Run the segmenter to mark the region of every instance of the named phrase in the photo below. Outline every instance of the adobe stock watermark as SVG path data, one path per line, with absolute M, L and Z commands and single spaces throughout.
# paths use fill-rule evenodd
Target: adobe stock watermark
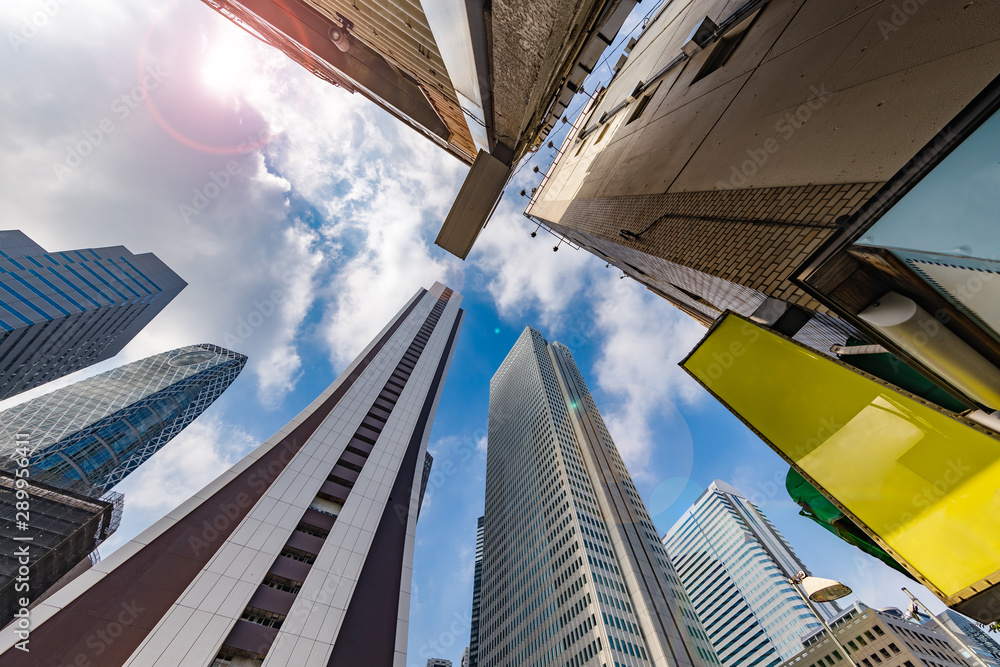
M 139 83 L 113 100 L 110 106 L 111 115 L 103 118 L 90 128 L 82 132 L 80 138 L 66 147 L 66 154 L 64 160 L 53 163 L 53 171 L 59 183 L 75 169 L 102 144 L 105 139 L 116 131 L 119 127 L 116 123 L 124 122 L 144 101 L 150 92 L 160 86 L 169 73 L 160 63 L 147 66 L 144 76 Z
M 18 30 L 8 32 L 8 41 L 11 48 L 16 54 L 21 48 L 40 33 L 61 10 L 71 0 L 38 0 L 39 9 L 23 17 Z
M 815 85 L 810 87 L 812 95 L 794 110 L 775 122 L 773 135 L 767 138 L 759 147 L 745 150 L 748 158 L 738 165 L 732 164 L 729 181 L 717 181 L 716 186 L 719 190 L 737 189 L 743 187 L 753 175 L 769 161 L 770 157 L 780 150 L 782 142 L 791 139 L 798 130 L 812 118 L 813 113 L 821 109 L 834 94 L 825 90 L 825 84 L 821 84 L 818 89 Z
M 471 630 L 471 610 L 464 610 L 460 612 L 456 611 L 452 613 L 452 621 L 446 629 L 440 632 L 436 638 L 421 644 L 417 652 L 418 656 L 439 655 L 443 654 L 458 642 L 460 646 L 467 644 L 470 638 Z M 410 663 L 409 667 L 421 667 L 416 663 Z
M 210 171 L 206 180 L 202 185 L 193 189 L 190 202 L 183 202 L 178 205 L 178 211 L 182 219 L 187 223 L 192 223 L 192 219 L 198 216 L 227 188 L 233 183 L 234 177 L 240 174 L 242 170 L 240 163 L 234 159 L 227 162 L 224 168 L 217 171 Z M 245 155 L 266 143 L 271 139 L 268 129 L 263 129 L 255 135 L 248 137 L 235 148 L 235 155 Z
M 756 343 L 760 338 L 761 333 L 758 327 L 743 321 L 740 332 L 746 342 L 732 341 L 727 350 L 712 352 L 713 360 L 706 367 L 697 369 L 696 376 L 710 388 L 712 387 L 714 382 L 718 380 L 730 369 L 734 366 L 735 362 L 747 352 L 747 346 Z
M 884 41 L 888 41 L 891 35 L 902 28 L 910 19 L 928 0 L 904 0 L 903 2 L 892 5 L 892 10 L 888 21 L 884 20 L 879 20 L 877 24 Z
M 114 620 L 109 621 L 104 627 L 88 635 L 83 642 L 89 650 L 76 655 L 73 660 L 62 663 L 68 666 L 79 667 L 88 667 L 103 664 L 101 660 L 94 660 L 102 655 L 113 645 L 126 629 L 135 624 L 145 608 L 139 606 L 134 599 L 129 602 L 121 602 L 119 610 Z
M 466 469 L 462 465 L 473 459 L 479 450 L 479 444 L 487 435 L 487 427 L 481 427 L 474 430 L 471 435 L 465 435 L 459 441 L 448 453 L 448 459 L 441 456 L 434 459 L 424 493 L 425 503 L 431 497 L 432 492 L 443 487 L 450 478 Z M 409 514 L 409 504 L 393 500 L 393 509 L 397 517 L 403 524 L 407 522 Z

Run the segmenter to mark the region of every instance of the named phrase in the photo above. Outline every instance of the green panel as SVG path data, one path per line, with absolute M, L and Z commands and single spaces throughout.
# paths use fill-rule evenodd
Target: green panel
M 777 450 L 887 544 L 891 551 L 930 581 L 945 596 L 952 596 L 1000 570 L 1000 441 L 814 351 L 727 313 L 682 365 Z
M 800 515 L 808 518 L 848 543 L 862 550 L 912 579 L 913 576 L 859 528 L 795 469 L 790 467 L 786 479 L 786 487 L 792 499 L 802 508 Z

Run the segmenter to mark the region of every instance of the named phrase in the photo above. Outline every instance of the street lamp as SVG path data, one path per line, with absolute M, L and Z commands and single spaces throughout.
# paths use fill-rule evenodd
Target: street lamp
M 909 609 L 909 616 L 915 620 L 919 619 L 918 606 L 926 612 L 930 619 L 933 619 L 940 628 L 959 646 L 965 649 L 978 664 L 982 667 L 988 667 L 984 660 L 965 642 L 958 637 L 955 633 L 910 592 L 905 587 L 901 590 L 908 595 L 911 600 L 911 605 Z
M 823 617 L 811 603 L 816 602 L 831 602 L 851 594 L 851 589 L 838 581 L 805 575 L 804 571 L 800 571 L 788 580 L 799 595 L 816 616 L 835 644 L 843 653 L 846 659 L 855 667 L 859 667 L 850 655 L 846 648 L 838 639 Z

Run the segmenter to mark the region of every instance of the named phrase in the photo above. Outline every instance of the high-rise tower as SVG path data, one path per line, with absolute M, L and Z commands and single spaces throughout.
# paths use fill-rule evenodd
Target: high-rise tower
M 31 479 L 94 496 L 109 490 L 161 448 L 210 406 L 237 377 L 246 363 L 247 356 L 210 344 L 200 344 L 183 347 L 144 358 L 80 381 L 0 412 L 0 467 L 13 471 L 15 464 L 9 455 L 18 442 L 15 435 L 26 433 L 29 446 Z
M 525 330 L 491 381 L 478 665 L 485 667 L 513 665 L 653 665 L 666 667 L 718 664 L 705 634 L 686 597 L 644 505 L 620 457 L 568 348 L 558 343 L 550 344 L 530 326 Z
M 484 525 L 485 516 L 480 516 L 477 521 L 477 531 L 473 585 L 473 593 L 471 619 L 470 646 L 466 649 L 467 663 L 466 667 L 479 667 L 479 637 L 481 613 L 482 591 L 483 557 Z
M 437 283 L 429 290 L 420 290 L 332 384 L 285 427 L 193 497 L 36 607 L 31 617 L 30 654 L 33 665 L 96 664 L 107 667 L 238 665 L 242 667 L 293 665 L 298 667 L 357 666 L 388 667 L 405 664 L 412 554 L 425 453 L 431 425 L 461 323 L 460 295 Z M 24 654 L 16 648 L 16 625 L 0 632 L 0 665 L 24 665 Z
M 74 383 L 0 413 L 0 484 L 12 490 L 0 497 L 0 616 L 14 613 L 21 598 L 33 601 L 81 562 L 117 528 L 121 512 L 121 495 L 107 492 L 189 425 L 228 388 L 245 366 L 246 356 L 212 345 L 191 345 L 149 357 Z M 29 494 L 27 519 L 23 525 L 18 518 L 14 486 Z M 17 575 L 24 565 L 31 570 L 27 590 L 20 585 Z
M 774 666 L 802 650 L 801 638 L 823 626 L 787 581 L 800 571 L 808 571 L 786 541 L 760 509 L 729 484 L 716 479 L 662 539 L 678 575 L 723 665 L 727 667 L 741 667 L 745 665 Z M 827 621 L 840 612 L 835 603 L 817 606 Z
M 0 231 L 0 399 L 4 399 L 114 356 L 186 286 L 185 282 L 151 252 L 137 255 L 120 246 L 49 253 L 20 231 Z

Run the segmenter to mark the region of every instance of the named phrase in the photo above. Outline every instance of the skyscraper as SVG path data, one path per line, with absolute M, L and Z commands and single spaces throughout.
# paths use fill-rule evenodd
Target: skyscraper
M 97 497 L 109 490 L 161 448 L 210 406 L 237 377 L 246 363 L 246 356 L 211 344 L 198 344 L 157 354 L 119 367 L 80 381 L 0 412 L 0 466 L 12 471 L 15 465 L 9 453 L 18 445 L 17 434 L 26 434 L 29 446 L 31 479 Z
M 998 200 L 989 180 L 996 163 L 982 147 L 1000 142 L 1000 5 L 944 0 L 929 11 L 906 12 L 892 1 L 856 5 L 815 0 L 750 0 L 730 2 L 661 2 L 626 48 L 613 77 L 580 114 L 525 211 L 539 226 L 609 262 L 710 329 L 707 339 L 688 359 L 710 374 L 698 380 L 776 450 L 852 523 L 843 535 L 859 531 L 949 606 L 983 623 L 1000 619 L 1000 530 L 984 521 L 980 509 L 1000 483 L 1000 471 L 984 458 L 942 492 L 935 492 L 936 470 L 959 457 L 973 461 L 982 427 L 1000 436 L 1000 341 L 1000 245 L 994 232 Z M 907 403 L 901 414 L 883 410 L 870 400 Z M 857 391 L 851 396 L 830 381 L 835 374 Z M 749 338 L 772 341 L 747 355 Z M 959 42 L 945 38 L 944 28 L 971 37 Z M 926 498 L 928 508 L 914 511 L 911 498 Z M 915 409 L 894 386 L 916 395 Z M 819 358 L 780 337 L 784 336 L 823 355 Z M 843 412 L 830 411 L 830 400 L 846 404 Z M 885 382 L 865 383 L 866 373 Z
M 59 389 L 0 412 L 0 465 L 11 484 L 27 482 L 31 520 L 19 523 L 13 491 L 0 502 L 4 522 L 0 527 L 0 613 L 12 613 L 19 598 L 34 600 L 75 567 L 117 528 L 121 514 L 122 494 L 106 493 L 196 419 L 235 379 L 246 364 L 246 356 L 213 345 L 205 344 L 184 347 L 133 362 Z M 21 565 L 32 571 L 28 590 L 21 589 L 15 575 Z
M 485 516 L 480 516 L 477 521 L 477 528 L 472 600 L 470 644 L 466 650 L 467 662 L 467 667 L 479 667 L 479 639 L 481 614 L 483 562 L 484 528 Z
M 34 664 L 99 664 L 103 667 L 212 665 L 326 667 L 405 665 L 412 556 L 420 485 L 431 425 L 462 320 L 461 296 L 437 283 L 429 290 L 420 290 L 329 387 L 281 430 L 185 503 L 36 607 L 32 615 L 31 658 Z M 13 626 L 0 632 L 0 665 L 24 665 Z
M 426 667 L 452 667 L 452 663 L 450 660 L 439 658 L 431 658 L 427 660 Z
M 48 253 L 19 230 L 0 231 L 0 399 L 4 399 L 114 356 L 186 286 L 185 282 L 152 253 L 136 255 L 121 246 Z
M 977 625 L 966 617 L 951 609 L 948 609 L 937 615 L 938 619 L 946 625 L 968 645 L 988 667 L 1000 667 L 1000 644 L 989 635 L 984 628 Z M 925 623 L 926 628 L 937 630 L 936 624 L 929 619 Z M 973 662 L 967 657 L 967 662 Z
M 523 332 L 491 381 L 478 661 L 482 667 L 509 665 L 636 665 L 679 666 L 719 664 L 683 590 L 642 501 L 620 457 L 568 348 L 558 343 L 550 344 L 530 326 Z
M 667 533 L 663 542 L 679 577 L 724 667 L 760 666 L 771 667 L 802 651 L 801 638 L 822 627 L 820 621 L 788 582 L 788 578 L 807 569 L 784 538 L 758 507 L 727 483 L 715 480 Z M 827 621 L 840 611 L 835 604 L 819 605 Z

